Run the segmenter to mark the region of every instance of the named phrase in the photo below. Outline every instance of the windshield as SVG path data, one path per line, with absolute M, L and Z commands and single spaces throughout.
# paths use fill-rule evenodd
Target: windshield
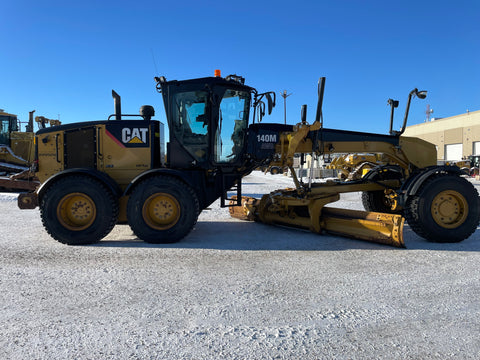
M 9 116 L 0 116 L 0 144 L 5 145 L 10 145 L 9 143 L 10 137 L 10 133 L 9 128 L 10 120 Z
M 246 129 L 248 125 L 249 109 L 249 103 L 250 95 L 247 91 L 230 90 L 226 90 L 221 101 L 219 111 L 219 122 L 216 133 L 215 140 L 214 158 L 216 163 L 235 162 L 243 150 L 245 141 Z

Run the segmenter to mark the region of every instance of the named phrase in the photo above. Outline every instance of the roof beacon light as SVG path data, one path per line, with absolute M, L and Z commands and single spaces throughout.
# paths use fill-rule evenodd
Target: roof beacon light
M 214 72 L 214 76 L 217 77 L 221 77 L 221 70 L 217 69 L 215 69 Z

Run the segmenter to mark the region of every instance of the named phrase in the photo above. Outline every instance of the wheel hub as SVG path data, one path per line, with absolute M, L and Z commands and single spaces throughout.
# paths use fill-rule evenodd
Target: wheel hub
M 455 228 L 462 224 L 466 220 L 468 212 L 468 205 L 466 199 L 458 192 L 451 190 L 446 190 L 436 195 L 433 200 L 431 208 L 431 211 L 433 218 L 437 224 L 445 228 Z
M 88 195 L 81 193 L 72 193 L 64 196 L 59 202 L 57 208 L 57 217 L 62 225 L 69 230 L 80 231 L 85 229 L 92 225 L 96 217 L 96 207 L 94 202 Z
M 160 230 L 165 230 L 175 225 L 178 221 L 180 217 L 180 206 L 177 200 L 172 195 L 165 193 L 157 193 L 150 196 L 145 202 L 142 211 L 143 217 L 148 226 Z

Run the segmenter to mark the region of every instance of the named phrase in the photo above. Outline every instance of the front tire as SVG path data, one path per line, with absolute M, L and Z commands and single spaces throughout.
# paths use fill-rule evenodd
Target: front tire
M 42 221 L 46 230 L 53 238 L 62 243 L 70 245 L 84 245 L 98 242 L 112 230 L 116 223 L 118 216 L 118 201 L 107 187 L 95 179 L 85 176 L 69 176 L 53 183 L 41 199 L 40 210 Z
M 195 191 L 181 180 L 168 176 L 156 176 L 143 181 L 135 187 L 130 196 L 127 207 L 127 213 L 128 223 L 137 237 L 147 242 L 157 244 L 177 242 L 186 236 L 193 228 L 196 223 L 199 212 L 199 203 Z
M 480 220 L 480 214 L 479 210 L 480 204 L 478 193 L 474 186 L 467 180 L 457 175 L 439 174 L 425 181 L 416 195 L 409 198 L 404 213 L 406 219 L 413 230 L 420 236 L 432 242 L 447 243 L 459 242 L 469 237 L 476 229 Z

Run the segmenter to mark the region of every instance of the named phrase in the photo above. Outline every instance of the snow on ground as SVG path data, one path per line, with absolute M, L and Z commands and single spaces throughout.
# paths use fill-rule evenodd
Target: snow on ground
M 17 202 L 17 198 L 18 194 L 16 193 L 0 193 L 0 202 Z
M 272 175 L 268 173 L 264 173 L 259 171 L 255 171 L 251 174 L 242 180 L 242 195 L 260 198 L 264 195 L 279 189 L 294 188 L 295 186 L 292 178 L 282 175 Z M 209 209 L 202 212 L 199 217 L 199 221 L 221 220 L 228 221 L 232 221 L 227 208 L 220 208 L 220 200 L 218 200 L 209 207 Z M 341 194 L 341 201 L 334 203 L 328 206 L 335 207 L 339 207 L 357 210 L 364 210 L 361 201 L 359 193 L 350 193 L 348 194 Z M 232 191 L 228 196 L 235 195 Z M 306 177 L 302 181 L 307 182 Z M 316 180 L 319 181 L 326 181 L 324 180 Z
M 7 359 L 385 359 L 476 359 L 480 350 L 478 331 L 480 327 L 480 230 L 460 244 L 436 244 L 423 241 L 406 226 L 405 239 L 408 249 L 401 249 L 328 235 L 320 236 L 312 233 L 233 219 L 215 203 L 200 215 L 197 225 L 189 236 L 178 244 L 154 245 L 138 241 L 126 225 L 118 225 L 102 242 L 92 246 L 72 247 L 57 243 L 43 230 L 38 210 L 20 210 L 16 208 L 15 195 L 1 193 L 0 201 L 0 358 Z M 244 195 L 259 195 L 293 184 L 289 178 L 255 173 L 244 179 Z M 331 206 L 361 209 L 359 194 L 348 194 Z

